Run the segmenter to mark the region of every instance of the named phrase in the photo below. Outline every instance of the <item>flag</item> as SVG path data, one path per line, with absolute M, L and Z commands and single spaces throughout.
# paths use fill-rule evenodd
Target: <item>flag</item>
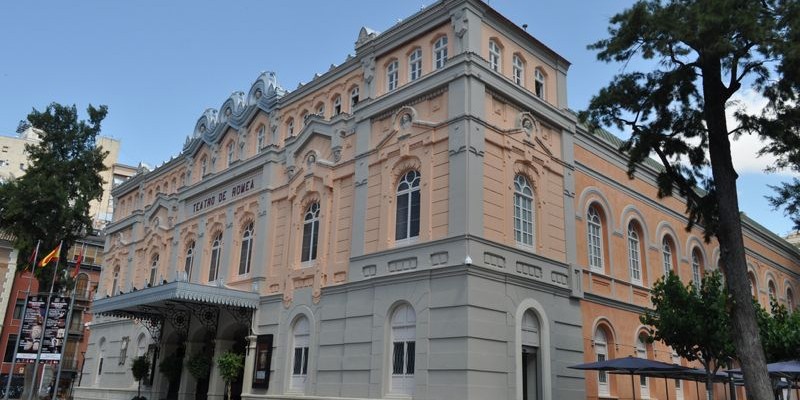
M 83 254 L 85 246 L 85 243 L 78 252 L 77 258 L 76 258 L 75 262 L 75 266 L 72 278 L 76 278 L 79 273 L 81 264 L 83 259 Z
M 59 259 L 61 247 L 61 242 L 58 246 L 49 253 L 40 261 L 39 266 L 42 267 L 46 266 L 48 263 L 54 259 L 57 260 Z

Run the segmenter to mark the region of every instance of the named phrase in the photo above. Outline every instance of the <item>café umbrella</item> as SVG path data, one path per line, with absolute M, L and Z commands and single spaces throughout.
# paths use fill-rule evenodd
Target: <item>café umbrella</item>
M 790 361 L 778 362 L 767 364 L 767 370 L 770 376 L 776 378 L 785 378 L 795 383 L 795 388 L 797 391 L 798 398 L 800 398 L 800 386 L 797 386 L 798 381 L 800 381 L 800 360 L 792 360 Z M 729 370 L 726 372 L 732 373 L 741 374 L 741 369 L 735 369 Z
M 681 372 L 687 368 L 681 366 L 643 358 L 628 356 L 628 357 L 592 362 L 570 366 L 571 369 L 604 371 L 619 374 L 626 374 L 631 376 L 631 380 L 633 399 L 636 400 L 635 390 L 634 375 L 648 375 L 654 373 Z

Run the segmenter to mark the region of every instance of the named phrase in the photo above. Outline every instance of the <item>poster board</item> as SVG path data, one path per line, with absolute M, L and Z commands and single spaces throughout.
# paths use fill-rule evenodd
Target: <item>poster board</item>
M 268 389 L 272 357 L 273 341 L 273 335 L 270 334 L 266 335 L 258 335 L 256 345 L 255 363 L 252 388 L 263 389 Z

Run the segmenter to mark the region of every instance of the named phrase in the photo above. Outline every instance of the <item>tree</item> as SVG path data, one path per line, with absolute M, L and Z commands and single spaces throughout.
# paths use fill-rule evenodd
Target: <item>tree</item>
M 722 286 L 720 273 L 716 271 L 703 276 L 699 291 L 694 283 L 684 285 L 678 276 L 670 272 L 668 276 L 659 279 L 653 286 L 651 300 L 653 304 L 653 310 L 647 312 L 640 317 L 640 321 L 648 327 L 649 339 L 662 341 L 669 346 L 679 355 L 687 360 L 700 362 L 707 372 L 706 387 L 709 399 L 713 398 L 712 393 L 712 378 L 721 367 L 730 367 L 730 363 L 736 354 L 730 332 L 731 323 L 727 307 L 727 295 Z
M 227 399 L 232 400 L 232 390 L 231 383 L 236 382 L 242 374 L 244 363 L 244 355 L 231 351 L 227 351 L 220 356 L 217 361 L 219 368 L 220 374 L 226 385 Z
M 38 143 L 25 145 L 30 161 L 25 175 L 0 185 L 0 228 L 14 236 L 14 246 L 23 254 L 31 254 L 38 240 L 41 240 L 40 256 L 54 248 L 63 240 L 63 255 L 75 239 L 85 235 L 92 227 L 89 211 L 89 202 L 101 198 L 103 181 L 99 173 L 105 169 L 103 162 L 107 152 L 95 145 L 107 110 L 105 106 L 87 108 L 88 121 L 79 120 L 76 106 L 67 107 L 52 102 L 44 111 L 33 110 L 27 117 L 28 123 L 35 129 L 41 139 Z M 40 287 L 49 288 L 56 262 L 44 268 L 35 268 Z M 19 258 L 21 264 L 27 263 L 27 255 Z
M 630 131 L 631 135 L 620 148 L 629 155 L 628 174 L 633 177 L 638 165 L 653 153 L 664 166 L 657 176 L 659 197 L 670 196 L 676 190 L 686 201 L 689 228 L 696 224 L 703 226 L 707 240 L 715 236 L 720 246 L 720 260 L 727 270 L 726 284 L 730 295 L 731 325 L 738 358 L 741 362 L 746 387 L 752 398 L 763 400 L 771 399 L 770 386 L 755 313 L 751 301 L 737 193 L 737 174 L 732 162 L 730 137 L 751 131 L 773 140 L 781 147 L 793 142 L 780 127 L 797 126 L 797 109 L 793 109 L 791 99 L 796 98 L 798 72 L 798 25 L 800 18 L 797 2 L 792 0 L 641 0 L 611 18 L 610 37 L 588 46 L 599 51 L 597 59 L 607 62 L 629 62 L 643 59 L 649 71 L 621 72 L 591 100 L 588 110 L 581 113 L 581 118 L 593 128 L 602 125 Z M 771 112 L 750 118 L 743 112 L 736 113 L 741 126 L 731 129 L 727 126 L 726 113 L 730 98 L 744 87 L 751 87 L 771 99 Z M 765 147 L 764 151 L 780 153 L 780 148 Z M 788 147 L 784 156 L 793 154 Z
M 138 357 L 134 358 L 131 366 L 131 370 L 133 375 L 134 380 L 138 383 L 137 390 L 137 396 L 135 400 L 144 400 L 144 397 L 141 396 L 141 388 L 142 380 L 146 379 L 149 375 L 150 363 L 146 355 L 143 355 Z
M 773 298 L 770 305 L 771 312 L 757 305 L 760 333 L 766 358 L 768 362 L 774 362 L 800 359 L 800 313 L 796 310 L 790 311 L 785 306 L 778 303 Z

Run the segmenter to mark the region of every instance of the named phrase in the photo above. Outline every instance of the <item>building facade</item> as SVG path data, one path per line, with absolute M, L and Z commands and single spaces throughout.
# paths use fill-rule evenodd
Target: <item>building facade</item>
M 636 321 L 649 304 L 649 288 L 668 266 L 689 281 L 716 267 L 717 246 L 702 241 L 702 230 L 686 232 L 681 199 L 656 199 L 655 165 L 647 166 L 630 182 L 614 136 L 589 134 L 566 107 L 567 61 L 480 0 L 439 0 L 381 34 L 362 27 L 352 57 L 292 92 L 281 89 L 273 73 L 262 73 L 247 93 L 235 92 L 218 110 L 206 110 L 179 156 L 152 171 L 134 177 L 114 188 L 114 217 L 107 230 L 103 272 L 96 297 L 83 379 L 75 394 L 82 399 L 129 399 L 137 390 L 130 374 L 130 358 L 146 354 L 155 364 L 145 389 L 147 398 L 223 399 L 224 387 L 214 360 L 228 350 L 247 355 L 242 379 L 232 388 L 236 398 L 578 399 L 631 396 L 626 379 L 571 370 L 568 366 L 597 358 L 629 355 L 672 360 L 670 351 L 637 342 L 642 330 Z M 793 305 L 800 253 L 753 222 L 745 221 L 755 286 Z M 642 380 L 636 394 L 677 389 Z

